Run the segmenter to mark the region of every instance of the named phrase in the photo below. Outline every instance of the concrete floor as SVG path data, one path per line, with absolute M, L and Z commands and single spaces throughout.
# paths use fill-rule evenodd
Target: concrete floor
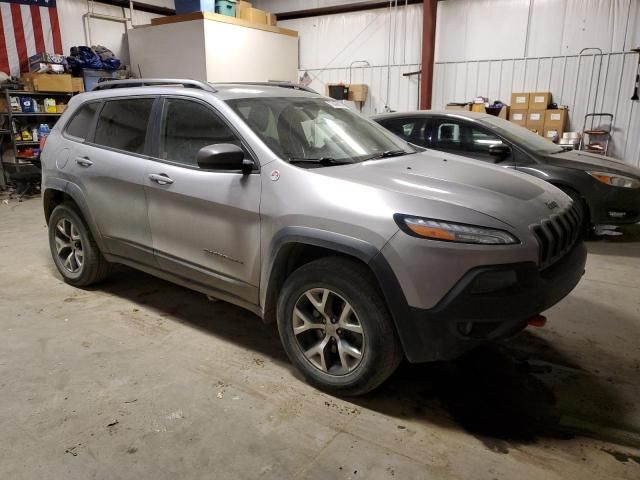
M 91 290 L 77 290 L 62 282 L 50 259 L 39 199 L 0 205 L 0 479 L 128 479 L 132 478 L 319 479 L 397 478 L 402 479 L 567 479 L 640 478 L 640 243 L 600 241 L 591 243 L 586 277 L 572 294 L 549 312 L 547 328 L 527 330 L 507 344 L 485 348 L 455 362 L 431 365 L 405 365 L 378 391 L 359 399 L 343 399 L 325 395 L 304 384 L 285 358 L 275 330 L 245 311 L 132 270 L 121 268 L 105 283 Z

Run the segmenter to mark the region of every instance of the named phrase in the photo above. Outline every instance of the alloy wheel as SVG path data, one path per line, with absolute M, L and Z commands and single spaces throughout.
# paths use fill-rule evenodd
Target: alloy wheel
M 350 303 L 333 291 L 325 288 L 314 288 L 303 293 L 296 302 L 292 317 L 292 324 L 294 336 L 297 344 L 307 361 L 320 370 L 334 376 L 343 376 L 354 370 L 362 362 L 365 346 L 365 333 L 356 313 Z
M 58 221 L 55 230 L 55 243 L 56 253 L 60 263 L 69 272 L 75 274 L 79 272 L 82 268 L 84 260 L 84 252 L 81 237 L 79 231 L 71 220 L 67 218 L 63 218 Z

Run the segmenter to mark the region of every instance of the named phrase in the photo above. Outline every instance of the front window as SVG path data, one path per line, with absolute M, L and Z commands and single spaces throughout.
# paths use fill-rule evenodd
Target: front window
M 303 97 L 299 98 L 274 97 L 276 98 L 250 98 L 230 100 L 227 102 L 234 110 L 274 153 L 283 159 L 300 165 L 354 163 L 372 159 L 406 154 L 415 152 L 407 143 L 396 137 L 385 129 L 353 112 L 342 104 L 328 99 Z
M 523 127 L 503 119 L 493 116 L 488 116 L 482 118 L 482 123 L 500 135 L 504 136 L 508 140 L 517 145 L 522 147 L 526 150 L 544 154 L 550 154 L 559 153 L 564 150 L 555 144 Z

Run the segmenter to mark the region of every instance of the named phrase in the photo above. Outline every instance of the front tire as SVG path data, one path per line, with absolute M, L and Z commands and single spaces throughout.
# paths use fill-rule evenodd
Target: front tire
M 395 370 L 402 359 L 402 350 L 385 303 L 369 270 L 359 262 L 339 257 L 327 257 L 306 264 L 292 273 L 286 281 L 279 297 L 277 312 L 279 334 L 285 350 L 291 361 L 309 383 L 322 390 L 341 395 L 359 395 L 371 391 L 387 379 Z
M 54 208 L 49 220 L 49 240 L 50 248 L 54 262 L 65 282 L 77 287 L 85 287 L 103 280 L 109 274 L 111 265 L 103 256 L 86 224 L 74 205 L 70 203 L 63 203 Z

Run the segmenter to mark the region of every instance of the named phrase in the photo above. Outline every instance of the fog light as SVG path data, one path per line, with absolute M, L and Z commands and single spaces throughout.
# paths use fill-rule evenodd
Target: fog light
M 466 336 L 470 335 L 473 329 L 473 323 L 471 322 L 465 322 L 463 323 L 458 323 L 458 329 L 461 334 Z

